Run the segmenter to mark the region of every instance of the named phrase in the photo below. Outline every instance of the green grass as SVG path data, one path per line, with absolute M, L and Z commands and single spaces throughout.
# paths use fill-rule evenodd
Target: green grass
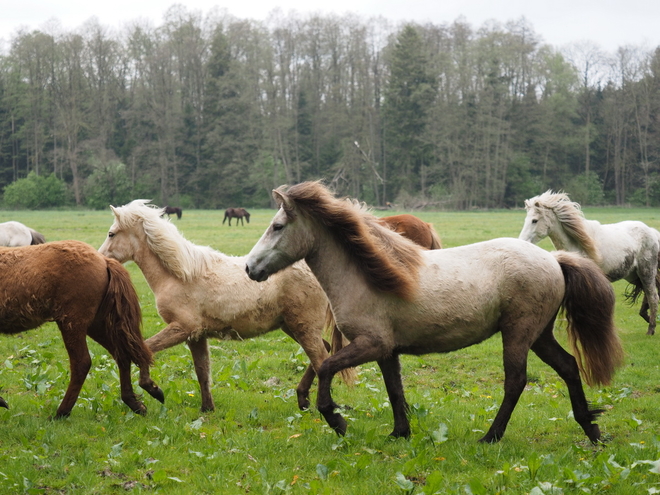
M 353 408 L 344 413 L 350 423 L 347 437 L 339 438 L 329 429 L 316 410 L 299 413 L 293 391 L 308 360 L 297 345 L 279 331 L 245 342 L 212 341 L 215 412 L 202 414 L 197 383 L 188 350 L 182 345 L 157 354 L 153 375 L 167 395 L 164 407 L 147 395 L 143 399 L 149 410 L 146 417 L 135 416 L 120 400 L 116 365 L 101 347 L 90 342 L 94 365 L 70 418 L 51 420 L 68 382 L 68 362 L 59 333 L 53 324 L 15 336 L 0 336 L 0 392 L 12 409 L 0 411 L 0 493 L 240 493 L 345 494 L 423 493 L 524 494 L 595 493 L 640 494 L 660 492 L 659 336 L 646 337 L 646 323 L 622 301 L 625 283 L 614 284 L 617 295 L 616 321 L 628 356 L 611 387 L 586 390 L 588 399 L 608 411 L 599 419 L 605 442 L 593 447 L 571 417 L 565 385 L 552 370 L 530 353 L 529 385 L 517 407 L 502 441 L 494 445 L 477 444 L 496 412 L 503 393 L 500 337 L 452 354 L 402 358 L 404 384 L 411 411 L 412 438 L 391 440 L 392 417 L 382 379 L 375 363 L 361 366 L 359 382 L 351 389 L 336 379 L 333 389 L 334 399 Z M 434 224 L 446 248 L 501 236 L 517 236 L 523 222 L 524 211 L 424 212 L 418 215 Z M 221 211 L 186 211 L 176 224 L 191 241 L 235 255 L 246 254 L 269 223 L 273 210 L 252 211 L 251 223 L 243 227 L 223 227 Z M 16 219 L 45 234 L 48 240 L 78 239 L 99 247 L 112 221 L 111 212 L 0 212 L 0 221 Z M 139 292 L 144 314 L 144 332 L 147 337 L 163 328 L 150 291 L 135 264 L 127 265 Z M 585 215 L 606 223 L 637 218 L 659 229 L 660 212 L 648 209 L 587 209 Z M 265 383 L 274 376 L 280 381 L 275 386 Z M 558 329 L 557 336 L 564 343 L 564 330 Z

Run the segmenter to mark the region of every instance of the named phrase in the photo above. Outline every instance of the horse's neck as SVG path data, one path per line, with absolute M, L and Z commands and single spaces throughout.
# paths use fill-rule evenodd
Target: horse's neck
M 558 250 L 562 250 L 584 254 L 588 254 L 583 245 L 576 239 L 568 235 L 560 222 L 555 222 L 554 227 L 549 233 L 549 236 L 554 246 Z M 593 233 L 595 221 L 590 221 L 585 219 L 583 222 L 585 230 L 593 239 Z
M 162 261 L 148 246 L 146 242 L 142 242 L 140 248 L 134 255 L 133 260 L 138 266 L 142 272 L 149 286 L 155 294 L 158 292 L 159 287 L 172 277 Z
M 306 256 L 305 260 L 325 292 L 335 312 L 340 311 L 344 304 L 346 298 L 352 299 L 351 294 L 360 293 L 359 286 L 365 285 L 364 278 L 356 264 L 343 247 L 327 232 L 323 231 L 321 235 L 317 236 L 314 249 Z

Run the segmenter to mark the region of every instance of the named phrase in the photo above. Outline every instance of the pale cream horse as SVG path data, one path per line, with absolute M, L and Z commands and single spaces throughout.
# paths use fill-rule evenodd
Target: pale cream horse
M 658 303 L 658 285 L 660 281 L 659 265 L 660 247 L 660 232 L 639 221 L 625 221 L 612 224 L 602 224 L 598 221 L 585 219 L 578 203 L 571 201 L 566 193 L 547 192 L 525 201 L 527 213 L 519 238 L 535 244 L 548 236 L 556 249 L 576 252 L 595 260 L 611 282 L 623 279 L 633 285 L 632 290 L 625 294 L 632 304 L 643 291 L 644 297 L 639 313 L 648 324 L 647 334 L 652 336 L 655 332 Z
M 280 208 L 266 231 L 246 259 L 246 268 L 251 278 L 264 283 L 297 260 L 305 259 L 328 296 L 339 328 L 352 343 L 323 362 L 319 371 L 317 406 L 330 426 L 340 435 L 346 432 L 347 422 L 336 410 L 330 387 L 334 374 L 346 368 L 376 360 L 381 369 L 394 415 L 393 436 L 409 436 L 410 429 L 398 355 L 452 351 L 481 342 L 498 332 L 502 334 L 505 380 L 502 404 L 482 442 L 494 442 L 501 438 L 517 402 L 527 383 L 526 371 L 527 357 L 530 349 L 555 370 L 567 385 L 575 419 L 592 442 L 600 439 L 600 428 L 593 422 L 600 410 L 589 409 L 581 383 L 580 370 L 588 384 L 608 384 L 624 353 L 613 324 L 614 296 L 610 283 L 593 261 L 573 253 L 550 253 L 532 244 L 513 238 L 499 239 L 451 249 L 425 250 L 378 224 L 376 218 L 347 201 L 337 199 L 320 183 L 310 182 L 276 190 L 274 196 Z M 554 320 L 561 307 L 566 311 L 569 335 L 576 357 L 567 353 L 553 337 Z
M 155 296 L 157 309 L 167 326 L 145 342 L 154 353 L 186 341 L 191 352 L 201 391 L 202 410 L 209 411 L 215 408 L 211 392 L 211 380 L 208 337 L 245 340 L 280 328 L 302 346 L 311 361 L 311 366 L 305 374 L 297 389 L 299 407 L 303 409 L 309 407 L 309 390 L 319 367 L 329 354 L 322 336 L 326 326 L 335 326 L 326 296 L 306 264 L 299 262 L 264 286 L 251 281 L 244 272 L 245 258 L 228 256 L 209 247 L 198 246 L 188 241 L 168 219 L 160 218 L 164 210 L 153 207 L 145 200 L 136 200 L 122 207 L 111 207 L 115 217 L 107 238 L 98 251 L 121 262 L 132 260 L 139 266 Z M 152 383 L 147 371 L 140 376 L 140 384 L 147 387 Z

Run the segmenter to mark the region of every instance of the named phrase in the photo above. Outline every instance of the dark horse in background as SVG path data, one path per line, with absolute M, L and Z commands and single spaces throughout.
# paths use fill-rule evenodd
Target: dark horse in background
M 236 224 L 238 224 L 238 220 L 240 220 L 242 225 L 244 225 L 243 218 L 245 218 L 249 224 L 250 214 L 248 211 L 243 208 L 228 208 L 225 212 L 224 218 L 222 223 L 224 224 L 227 219 L 229 219 L 229 226 L 231 226 L 231 219 L 236 217 Z
M 180 207 L 166 206 L 164 208 L 164 214 L 168 214 L 168 218 L 171 214 L 175 214 L 177 215 L 177 219 L 181 219 L 182 215 L 182 210 Z

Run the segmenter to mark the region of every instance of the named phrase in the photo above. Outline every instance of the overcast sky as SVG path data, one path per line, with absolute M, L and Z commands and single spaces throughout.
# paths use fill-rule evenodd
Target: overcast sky
M 159 0 L 0 0 L 0 40 L 7 42 L 20 28 L 43 29 L 49 20 L 57 19 L 65 30 L 77 29 L 94 15 L 102 25 L 117 29 L 135 19 L 150 19 L 155 26 L 161 24 L 165 12 L 172 4 L 179 3 L 193 11 L 207 13 L 214 7 L 218 7 L 239 18 L 264 19 L 277 7 L 285 13 L 293 10 L 302 13 L 356 13 L 362 17 L 381 16 L 396 22 L 406 20 L 439 24 L 451 23 L 461 16 L 476 29 L 489 20 L 504 22 L 525 17 L 531 24 L 535 32 L 546 42 L 558 48 L 573 42 L 592 41 L 608 52 L 614 52 L 619 46 L 634 45 L 650 49 L 660 45 L 660 0 L 391 0 L 332 0 L 321 2 L 306 0 L 241 0 L 230 2 L 211 0 L 184 0 L 179 2 Z

